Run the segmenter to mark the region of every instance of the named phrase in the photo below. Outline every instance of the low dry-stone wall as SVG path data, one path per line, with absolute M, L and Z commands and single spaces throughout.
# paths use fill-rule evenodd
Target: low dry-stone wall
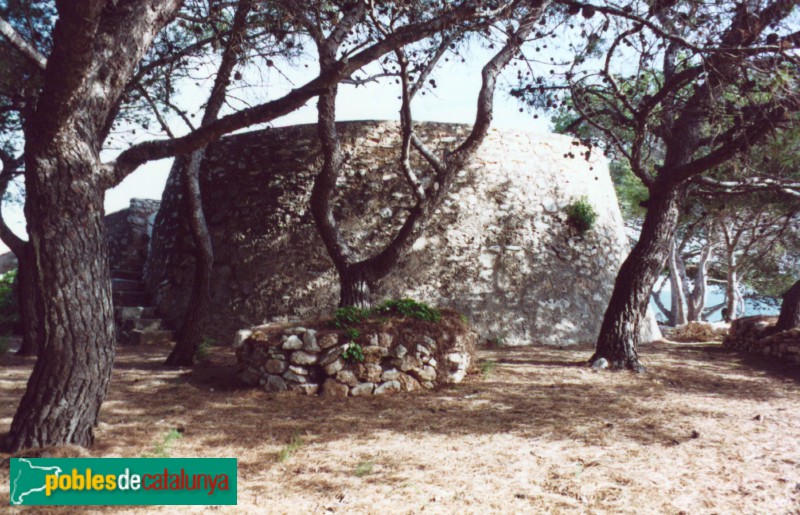
M 786 331 L 776 332 L 774 327 L 777 322 L 777 317 L 757 316 L 736 319 L 732 324 L 728 335 L 723 342 L 724 346 L 734 350 L 758 353 L 790 363 L 800 363 L 800 328 L 796 328 Z
M 234 344 L 239 365 L 238 377 L 247 384 L 261 387 L 270 392 L 293 391 L 308 395 L 319 394 L 344 397 L 349 396 L 379 395 L 394 392 L 433 388 L 437 385 L 460 382 L 466 375 L 471 363 L 475 337 L 457 318 L 457 314 L 448 314 L 438 323 L 391 319 L 359 327 L 359 336 L 357 340 L 363 351 L 363 361 L 359 362 L 345 356 L 345 352 L 351 344 L 351 340 L 342 329 L 331 329 L 328 323 L 312 324 L 307 327 L 272 324 L 239 331 Z

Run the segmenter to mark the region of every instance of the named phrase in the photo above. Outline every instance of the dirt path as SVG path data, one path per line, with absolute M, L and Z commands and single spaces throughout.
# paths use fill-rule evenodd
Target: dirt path
M 478 513 L 501 512 L 558 513 L 800 513 L 800 367 L 786 367 L 725 352 L 719 345 L 658 344 L 643 351 L 649 374 L 594 373 L 584 366 L 588 349 L 523 348 L 482 351 L 479 357 L 488 373 L 452 388 L 418 395 L 341 399 L 282 397 L 240 388 L 232 378 L 233 356 L 227 348 L 216 351 L 210 364 L 190 372 L 169 371 L 160 366 L 167 348 L 123 348 L 120 352 L 109 398 L 103 409 L 93 456 L 140 456 L 162 452 L 174 456 L 239 457 L 239 506 L 217 511 L 275 513 Z M 6 355 L 0 362 L 0 431 L 7 431 L 33 362 Z M 8 466 L 0 467 L 0 512 L 8 503 Z M 170 431 L 180 428 L 183 437 L 162 446 Z M 187 513 L 184 507 L 163 510 Z M 129 511 L 151 513 L 151 507 Z M 74 513 L 73 509 L 48 512 Z

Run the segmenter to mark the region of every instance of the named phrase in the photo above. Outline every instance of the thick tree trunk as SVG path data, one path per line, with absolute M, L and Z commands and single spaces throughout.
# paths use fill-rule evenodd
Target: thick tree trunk
M 183 158 L 177 158 L 175 166 L 181 173 L 181 180 L 184 186 L 184 197 L 186 201 L 186 211 L 195 247 L 194 277 L 191 295 L 183 321 L 177 335 L 177 342 L 165 363 L 170 366 L 192 366 L 198 348 L 203 337 L 210 301 L 210 294 L 213 265 L 213 249 L 212 240 L 207 227 L 203 211 L 199 180 L 199 169 L 205 151 L 196 151 L 189 158 L 188 164 Z
M 357 268 L 350 268 L 339 271 L 340 293 L 340 298 L 339 307 L 356 307 L 364 309 L 370 308 L 372 305 L 370 297 L 370 283 L 365 273 Z
M 789 290 L 784 293 L 779 318 L 776 327 L 777 330 L 782 331 L 788 330 L 793 328 L 800 327 L 800 281 L 797 281 Z
M 611 368 L 625 368 L 641 372 L 645 368 L 640 364 L 637 349 L 640 326 L 645 317 L 651 292 L 669 254 L 670 243 L 673 238 L 685 192 L 685 187 L 657 187 L 652 189 L 660 193 L 651 196 L 639 239 L 619 271 L 608 308 L 605 313 L 594 355 L 589 361 L 593 364 L 601 358 L 605 358 Z
M 36 277 L 36 270 L 33 250 L 33 246 L 27 243 L 24 246 L 23 256 L 18 256 L 18 302 L 22 335 L 22 344 L 16 353 L 21 356 L 33 356 L 38 354 L 42 332 L 40 326 L 41 300 Z
M 27 141 L 26 178 L 27 193 L 26 212 L 29 235 L 38 269 L 37 282 L 42 301 L 42 347 L 8 435 L 7 445 L 11 450 L 67 443 L 88 446 L 93 442 L 93 429 L 110 380 L 115 351 L 114 321 L 112 307 L 107 243 L 103 218 L 104 190 L 86 179 L 101 176 L 90 156 L 83 156 L 81 141 L 63 141 L 39 153 Z

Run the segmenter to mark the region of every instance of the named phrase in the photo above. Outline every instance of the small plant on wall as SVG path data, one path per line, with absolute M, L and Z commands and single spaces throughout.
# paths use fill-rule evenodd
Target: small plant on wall
M 597 213 L 589 202 L 586 196 L 584 196 L 570 205 L 567 209 L 568 218 L 567 222 L 581 233 L 587 232 L 593 228 L 597 218 Z

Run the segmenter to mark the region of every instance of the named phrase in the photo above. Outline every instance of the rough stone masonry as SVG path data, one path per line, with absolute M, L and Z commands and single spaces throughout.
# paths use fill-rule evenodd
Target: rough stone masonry
M 472 163 L 461 171 L 451 193 L 411 252 L 374 290 L 376 302 L 388 298 L 409 297 L 466 314 L 482 338 L 510 344 L 536 343 L 562 345 L 591 342 L 596 338 L 618 269 L 630 248 L 605 158 L 592 152 L 570 137 L 550 134 L 533 134 L 492 129 Z M 315 229 L 309 208 L 311 184 L 322 163 L 315 125 L 302 125 L 229 136 L 212 145 L 201 169 L 203 204 L 214 243 L 215 266 L 209 336 L 230 343 L 238 329 L 275 321 L 310 319 L 331 314 L 339 300 L 336 274 Z M 336 214 L 351 245 L 368 256 L 400 227 L 413 198 L 398 166 L 399 138 L 397 123 L 368 121 L 338 123 L 347 161 L 338 185 Z M 179 321 L 191 288 L 193 260 L 191 236 L 181 217 L 181 186 L 175 181 L 168 182 L 155 224 L 144 278 L 162 314 Z M 458 144 L 469 131 L 464 125 L 420 122 L 415 129 L 422 139 L 441 152 Z M 585 196 L 599 215 L 591 231 L 581 235 L 567 223 L 566 208 Z M 643 331 L 643 342 L 661 338 L 652 316 Z M 424 162 L 414 164 L 424 171 Z

